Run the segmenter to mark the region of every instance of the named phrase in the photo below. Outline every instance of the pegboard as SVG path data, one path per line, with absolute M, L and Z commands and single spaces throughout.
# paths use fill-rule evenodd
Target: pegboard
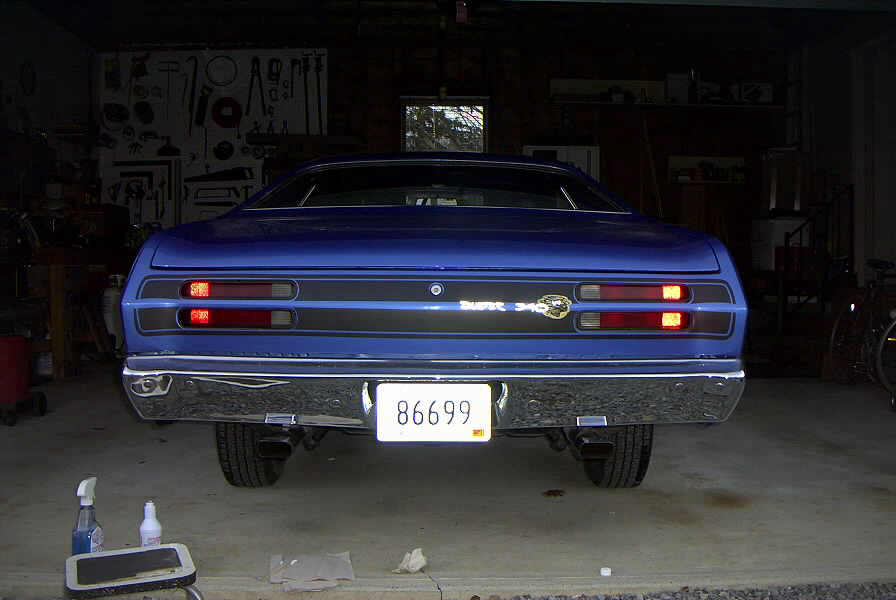
M 132 223 L 157 223 L 163 227 L 214 217 L 228 211 L 262 187 L 262 162 L 270 148 L 246 144 L 246 133 L 327 135 L 327 82 L 328 56 L 326 48 L 265 50 L 255 49 L 103 53 L 99 58 L 97 83 L 100 175 L 103 182 L 102 201 L 128 206 Z

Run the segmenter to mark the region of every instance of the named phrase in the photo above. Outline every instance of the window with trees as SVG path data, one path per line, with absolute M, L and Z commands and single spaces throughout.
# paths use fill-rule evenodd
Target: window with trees
M 486 152 L 486 104 L 482 98 L 444 99 L 408 99 L 403 101 L 403 150 L 411 152 L 418 151 L 461 152 Z

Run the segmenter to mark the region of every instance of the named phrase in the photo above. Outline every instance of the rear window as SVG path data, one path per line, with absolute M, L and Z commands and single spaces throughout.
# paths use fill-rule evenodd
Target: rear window
M 258 200 L 251 208 L 259 209 L 309 207 L 384 206 L 439 206 L 488 207 L 623 212 L 622 208 L 603 192 L 576 177 L 547 169 L 470 165 L 403 164 L 338 167 L 307 173 L 285 183 Z

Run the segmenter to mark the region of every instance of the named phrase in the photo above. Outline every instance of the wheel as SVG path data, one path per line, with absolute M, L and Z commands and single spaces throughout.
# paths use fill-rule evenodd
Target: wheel
M 15 405 L 13 405 L 9 408 L 0 410 L 0 419 L 5 425 L 10 426 L 14 426 L 17 421 L 17 415 Z
M 231 485 L 239 487 L 263 487 L 273 485 L 282 475 L 285 461 L 258 458 L 255 444 L 266 434 L 263 426 L 238 423 L 215 423 L 215 435 L 219 464 L 225 478 Z
M 886 388 L 891 397 L 891 407 L 894 407 L 894 395 L 896 395 L 896 319 L 893 319 L 883 331 L 877 345 L 875 354 L 876 358 L 875 366 L 880 383 Z
M 46 395 L 42 392 L 34 392 L 31 396 L 33 406 L 33 410 L 36 415 L 41 416 L 46 415 L 47 411 L 47 402 Z
M 855 303 L 848 303 L 842 308 L 833 325 L 829 343 L 828 357 L 831 377 L 835 382 L 843 384 L 851 383 L 856 375 L 855 366 L 857 357 L 861 354 L 862 338 L 861 332 L 862 316 L 862 311 L 857 309 Z
M 631 425 L 607 428 L 608 439 L 614 444 L 614 452 L 609 459 L 583 460 L 585 474 L 596 486 L 604 488 L 630 488 L 639 486 L 646 474 L 652 450 L 653 425 Z

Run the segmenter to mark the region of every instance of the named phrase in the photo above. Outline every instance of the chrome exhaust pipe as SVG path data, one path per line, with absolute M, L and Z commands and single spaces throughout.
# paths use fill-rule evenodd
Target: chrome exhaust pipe
M 581 433 L 575 438 L 574 445 L 576 457 L 582 460 L 604 460 L 610 458 L 614 452 L 614 444 L 611 442 L 596 435 L 587 433 Z
M 260 439 L 256 445 L 256 453 L 258 457 L 263 459 L 284 460 L 288 459 L 292 454 L 295 447 L 299 440 L 296 436 L 289 434 L 283 434 L 281 435 L 271 436 Z

